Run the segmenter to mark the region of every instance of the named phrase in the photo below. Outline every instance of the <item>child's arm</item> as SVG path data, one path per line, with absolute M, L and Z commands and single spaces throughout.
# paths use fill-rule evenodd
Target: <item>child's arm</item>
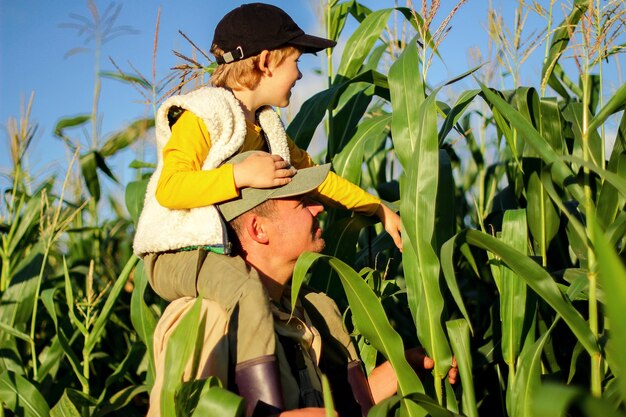
M 331 171 L 328 176 L 322 184 L 317 189 L 318 195 L 323 202 L 331 206 L 348 209 L 366 215 L 375 215 L 379 218 L 385 229 L 389 233 L 397 247 L 402 251 L 401 224 L 401 220 L 399 215 L 387 207 L 376 197 L 368 193 L 349 181 L 342 178 Z M 290 154 L 293 166 L 297 168 L 302 168 L 315 165 L 308 153 L 297 147 L 291 139 L 288 139 L 290 148 Z
M 259 156 L 250 157 L 238 164 L 225 164 L 213 170 L 202 170 L 202 165 L 208 154 L 211 146 L 209 134 L 203 122 L 191 112 L 184 112 L 173 126 L 171 138 L 163 149 L 163 169 L 157 186 L 156 197 L 160 204 L 171 209 L 186 209 L 211 205 L 237 197 L 241 187 L 253 185 L 257 187 L 268 187 L 285 184 L 295 172 L 282 158 L 261 152 Z

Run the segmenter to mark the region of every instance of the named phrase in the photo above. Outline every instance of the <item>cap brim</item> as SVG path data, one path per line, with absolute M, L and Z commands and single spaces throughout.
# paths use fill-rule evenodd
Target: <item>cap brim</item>
M 241 189 L 239 197 L 228 201 L 218 205 L 220 211 L 225 221 L 229 221 L 250 210 L 268 200 L 273 199 L 286 198 L 305 194 L 310 192 L 317 188 L 326 178 L 330 170 L 331 164 L 322 165 L 301 169 L 292 177 L 290 182 L 283 186 L 269 189 L 247 188 Z
M 304 53 L 315 53 L 323 50 L 329 48 L 336 46 L 336 41 L 320 37 L 304 34 L 288 41 L 287 44 L 299 47 L 303 50 Z

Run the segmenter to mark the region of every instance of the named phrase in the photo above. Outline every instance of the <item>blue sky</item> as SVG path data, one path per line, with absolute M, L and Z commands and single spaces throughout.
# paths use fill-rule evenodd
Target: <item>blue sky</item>
M 0 173 L 6 173 L 9 166 L 5 127 L 9 116 L 19 117 L 20 103 L 35 91 L 31 120 L 38 124 L 38 132 L 29 156 L 31 171 L 37 176 L 45 177 L 51 173 L 64 171 L 68 155 L 62 142 L 52 135 L 56 122 L 62 118 L 90 112 L 93 98 L 94 52 L 90 51 L 68 57 L 63 56 L 73 48 L 83 46 L 83 39 L 73 30 L 61 28 L 60 24 L 75 21 L 71 15 L 89 16 L 87 1 L 71 0 L 0 0 L 0 136 Z M 129 0 L 120 2 L 122 9 L 116 23 L 134 28 L 139 33 L 115 38 L 103 47 L 100 68 L 108 72 L 114 69 L 108 58 L 112 58 L 125 70 L 130 70 L 130 62 L 147 77 L 151 76 L 153 40 L 157 11 L 161 7 L 161 15 L 157 62 L 157 78 L 163 78 L 178 61 L 172 53 L 173 48 L 190 55 L 190 47 L 178 33 L 179 28 L 204 49 L 208 50 L 215 25 L 224 14 L 242 2 L 231 0 L 216 1 L 178 0 L 148 1 Z M 440 47 L 445 65 L 435 64 L 430 72 L 431 82 L 435 84 L 470 68 L 469 55 L 470 48 L 480 48 L 486 55 L 487 43 L 486 27 L 488 0 L 468 0 L 452 21 L 452 29 Z M 103 82 L 99 106 L 102 118 L 102 136 L 112 132 L 139 117 L 150 114 L 151 109 L 140 103 L 141 97 L 131 86 L 106 78 Z M 315 10 L 322 2 L 317 0 L 267 0 L 288 12 L 307 33 L 324 35 Z M 324 82 L 310 70 L 322 67 L 320 57 L 308 56 L 302 62 L 304 77 L 294 91 L 296 106 L 322 86 Z M 125 168 L 135 156 L 131 153 L 110 162 L 123 183 L 129 180 Z M 539 78 L 542 50 L 525 67 L 524 76 L 533 81 Z M 494 6 L 502 10 L 506 20 L 512 25 L 515 3 L 511 0 L 493 0 Z M 438 22 L 442 19 L 457 1 L 443 0 Z M 393 1 L 363 1 L 374 9 L 393 6 Z M 111 2 L 95 0 L 101 13 Z M 476 88 L 469 80 L 459 89 Z M 0 188 L 6 188 L 6 178 L 0 177 Z M 288 109 L 287 114 L 295 114 L 296 109 Z M 77 131 L 76 136 L 88 136 Z M 529 19 L 539 21 L 532 14 Z

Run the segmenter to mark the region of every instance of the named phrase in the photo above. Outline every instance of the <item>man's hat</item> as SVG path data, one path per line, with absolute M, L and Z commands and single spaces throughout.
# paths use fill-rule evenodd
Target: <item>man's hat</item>
M 227 13 L 217 25 L 215 30 L 213 43 L 223 50 L 225 54 L 216 57 L 218 64 L 234 62 L 258 54 L 264 50 L 271 50 L 286 45 L 291 45 L 302 49 L 304 53 L 315 53 L 324 49 L 335 46 L 336 42 L 331 40 L 306 34 L 293 20 L 288 14 L 278 7 L 262 3 L 251 3 L 242 5 Z
M 312 191 L 320 185 L 325 179 L 329 173 L 331 164 L 326 164 L 298 170 L 289 183 L 283 186 L 263 189 L 247 187 L 240 190 L 240 196 L 217 205 L 225 221 L 228 222 L 268 200 L 291 197 L 305 194 Z M 258 151 L 248 151 L 236 155 L 225 162 L 234 163 L 240 162 Z

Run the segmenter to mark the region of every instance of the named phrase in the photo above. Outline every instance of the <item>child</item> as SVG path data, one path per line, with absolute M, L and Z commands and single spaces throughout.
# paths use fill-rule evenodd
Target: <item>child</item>
M 305 34 L 283 10 L 271 5 L 256 3 L 241 6 L 228 13 L 217 25 L 211 50 L 219 64 L 212 75 L 211 86 L 167 99 L 159 109 L 156 121 L 158 164 L 148 186 L 144 207 L 137 228 L 134 244 L 135 253 L 143 257 L 151 285 L 158 294 L 168 300 L 197 295 L 220 302 L 227 312 L 255 311 L 255 322 L 238 323 L 232 320 L 234 326 L 258 329 L 273 325 L 268 298 L 258 297 L 263 291 L 256 271 L 245 264 L 240 257 L 229 256 L 229 243 L 225 225 L 214 205 L 237 197 L 243 187 L 267 188 L 287 184 L 298 169 L 314 165 L 309 155 L 286 136 L 283 125 L 272 107 L 288 106 L 292 88 L 301 77 L 297 62 L 301 53 L 314 53 L 335 45 L 334 41 Z M 318 198 L 328 204 L 379 217 L 397 246 L 401 247 L 400 218 L 373 196 L 331 172 L 317 190 Z M 274 340 L 249 339 L 256 333 L 234 329 L 238 335 L 235 381 L 239 370 L 261 357 L 274 354 Z M 249 150 L 261 151 L 236 164 L 225 162 L 230 156 Z M 272 335 L 272 330 L 257 333 Z

